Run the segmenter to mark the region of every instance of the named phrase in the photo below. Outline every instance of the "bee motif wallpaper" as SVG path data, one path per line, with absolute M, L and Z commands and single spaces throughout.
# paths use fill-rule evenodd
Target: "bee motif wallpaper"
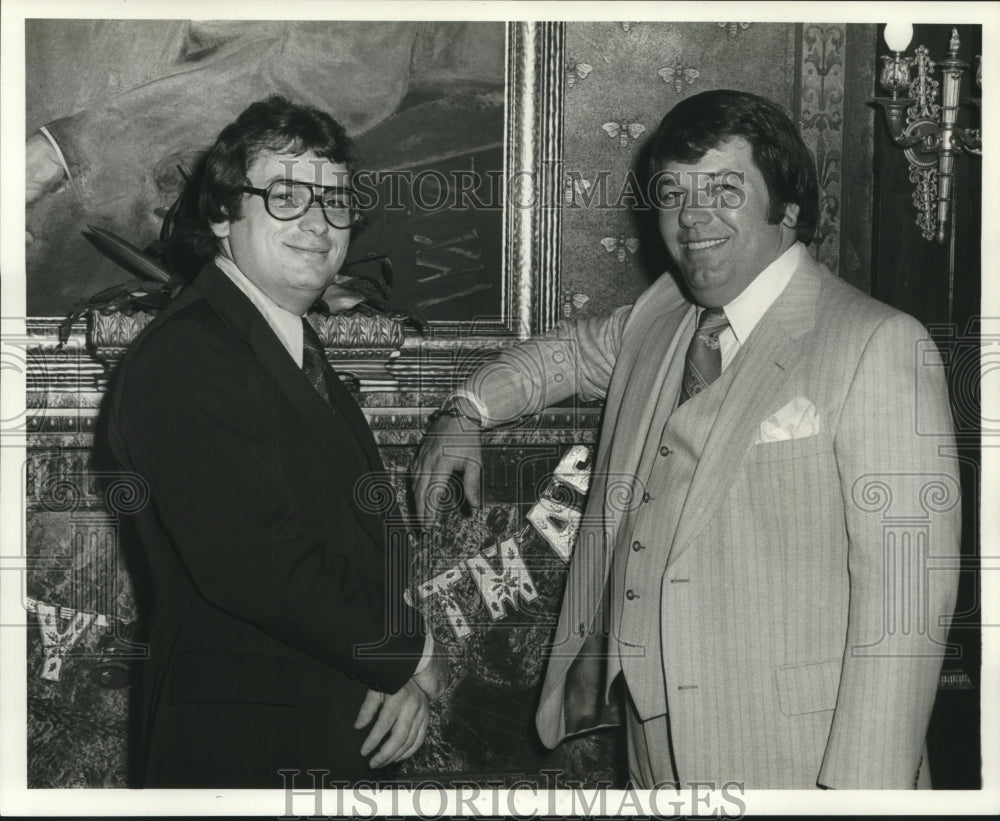
M 562 316 L 599 315 L 635 299 L 670 264 L 650 212 L 639 207 L 645 185 L 644 148 L 665 113 L 680 100 L 707 90 L 725 88 L 749 91 L 775 100 L 798 122 L 806 142 L 816 158 L 821 188 L 821 220 L 812 253 L 835 273 L 851 276 L 841 269 L 842 196 L 845 130 L 871 145 L 871 115 L 846 123 L 847 93 L 866 94 L 866 87 L 846 89 L 848 43 L 870 46 L 871 26 L 729 22 L 663 23 L 629 21 L 567 23 L 564 110 L 562 245 L 560 276 Z M 866 261 L 853 255 L 851 268 L 863 267 Z M 870 168 L 850 169 L 851 173 L 870 174 Z

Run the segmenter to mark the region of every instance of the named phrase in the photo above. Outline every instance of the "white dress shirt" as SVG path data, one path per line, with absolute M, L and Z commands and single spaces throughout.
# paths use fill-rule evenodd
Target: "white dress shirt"
M 719 335 L 723 371 L 731 363 L 740 349 L 745 344 L 756 325 L 787 285 L 800 262 L 800 256 L 806 248 L 801 243 L 796 242 L 770 264 L 734 299 L 723 308 L 730 326 Z M 704 309 L 696 306 L 696 321 Z
M 220 254 L 213 261 L 250 300 L 260 312 L 300 369 L 303 362 L 303 333 L 302 322 L 303 316 L 297 315 L 281 307 L 248 278 L 237 266 L 234 261 Z

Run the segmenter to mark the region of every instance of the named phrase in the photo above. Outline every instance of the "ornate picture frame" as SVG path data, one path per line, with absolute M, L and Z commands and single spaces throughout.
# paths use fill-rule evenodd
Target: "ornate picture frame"
M 400 325 L 387 332 L 383 322 L 374 322 L 371 316 L 318 317 L 313 318 L 332 363 L 364 392 L 446 388 L 458 381 L 483 354 L 551 327 L 558 318 L 560 235 L 560 174 L 562 163 L 563 93 L 565 22 L 506 22 L 506 68 L 504 99 L 504 169 L 501 206 L 494 216 L 502 225 L 500 315 L 455 321 L 432 321 L 424 331 Z M 143 311 L 89 308 L 83 318 L 67 326 L 69 347 L 57 345 L 59 318 L 34 317 L 29 324 L 42 361 L 59 347 L 62 360 L 78 345 L 86 363 L 74 371 L 88 381 L 94 378 L 94 365 L 111 370 L 151 317 Z

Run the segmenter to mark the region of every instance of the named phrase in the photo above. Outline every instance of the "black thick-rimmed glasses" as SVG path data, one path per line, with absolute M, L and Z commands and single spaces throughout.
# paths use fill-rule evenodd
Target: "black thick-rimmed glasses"
M 267 213 L 276 219 L 283 221 L 290 221 L 303 215 L 315 203 L 321 206 L 326 220 L 333 228 L 345 229 L 354 226 L 361 217 L 354 205 L 354 192 L 352 188 L 335 186 L 324 186 L 297 181 L 277 179 L 273 181 L 264 189 L 241 185 L 240 191 L 263 197 Z

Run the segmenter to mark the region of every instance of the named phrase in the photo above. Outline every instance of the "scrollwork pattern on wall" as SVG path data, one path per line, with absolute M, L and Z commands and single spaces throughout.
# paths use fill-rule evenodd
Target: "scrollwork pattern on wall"
M 803 28 L 802 45 L 800 127 L 803 139 L 816 158 L 820 190 L 820 215 L 812 247 L 814 256 L 834 271 L 839 270 L 841 184 L 842 180 L 844 92 L 844 48 L 847 28 L 843 25 L 808 25 Z

